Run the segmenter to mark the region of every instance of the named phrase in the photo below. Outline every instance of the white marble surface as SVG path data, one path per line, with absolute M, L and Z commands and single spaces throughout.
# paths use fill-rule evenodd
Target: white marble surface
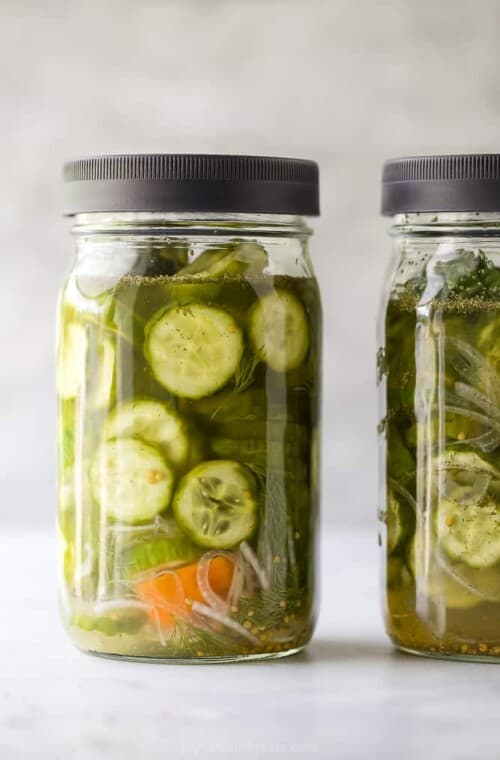
M 336 528 L 335 533 L 327 532 L 324 538 L 322 612 L 314 641 L 304 654 L 276 662 L 215 666 L 164 666 L 102 660 L 79 653 L 67 641 L 58 620 L 54 582 L 54 549 L 51 534 L 11 530 L 0 537 L 0 576 L 2 580 L 3 609 L 0 618 L 0 757 L 6 760 L 101 760 L 155 759 L 205 757 L 275 757 L 406 760 L 417 758 L 467 760 L 480 756 L 482 760 L 500 757 L 498 718 L 500 702 L 500 669 L 492 665 L 430 661 L 394 653 L 384 636 L 378 608 L 376 532 Z

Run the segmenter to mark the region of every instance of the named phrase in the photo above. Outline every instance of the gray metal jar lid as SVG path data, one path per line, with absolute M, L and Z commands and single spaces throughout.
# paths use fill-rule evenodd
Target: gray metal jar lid
M 284 214 L 314 216 L 319 215 L 319 172 L 317 163 L 308 160 L 274 157 L 190 154 L 130 154 L 126 155 L 106 155 L 75 160 L 65 164 L 63 173 L 65 185 L 64 215 L 88 212 L 149 211 L 180 212 L 216 212 Z
M 382 182 L 382 214 L 389 216 L 400 213 L 411 212 L 443 212 L 448 211 L 489 212 L 500 211 L 500 154 L 464 154 L 408 157 L 389 160 L 384 164 Z

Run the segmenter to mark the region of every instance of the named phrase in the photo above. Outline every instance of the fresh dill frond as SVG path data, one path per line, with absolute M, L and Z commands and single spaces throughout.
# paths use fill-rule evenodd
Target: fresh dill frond
M 255 370 L 259 363 L 259 359 L 256 355 L 252 354 L 250 355 L 244 355 L 235 373 L 235 381 L 234 392 L 239 393 L 249 387 L 254 381 L 254 376 Z

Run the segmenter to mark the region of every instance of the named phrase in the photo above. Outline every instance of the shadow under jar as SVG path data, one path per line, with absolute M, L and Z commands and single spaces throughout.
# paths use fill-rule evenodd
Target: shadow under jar
M 302 217 L 318 214 L 318 170 L 313 162 L 269 158 L 164 155 L 109 157 L 79 160 L 66 166 L 67 214 L 72 216 L 77 255 L 60 296 L 58 341 L 58 410 L 60 579 L 62 615 L 69 634 L 78 647 L 97 654 L 169 661 L 225 661 L 283 656 L 301 650 L 310 638 L 314 623 L 315 534 L 318 505 L 318 447 L 321 311 L 319 294 L 308 253 L 310 231 Z
M 383 182 L 383 213 L 394 216 L 392 229 L 395 257 L 381 317 L 378 362 L 381 408 L 379 430 L 381 458 L 381 511 L 386 623 L 389 636 L 400 649 L 419 654 L 500 661 L 500 210 L 500 155 L 413 158 L 387 162 Z

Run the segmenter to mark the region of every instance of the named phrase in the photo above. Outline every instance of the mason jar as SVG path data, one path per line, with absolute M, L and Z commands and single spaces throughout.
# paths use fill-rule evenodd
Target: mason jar
M 222 661 L 279 657 L 300 651 L 310 639 L 315 619 L 315 539 L 319 493 L 318 475 L 321 336 L 320 297 L 307 247 L 311 231 L 303 217 L 318 215 L 318 168 L 314 162 L 275 158 L 181 155 L 130 155 L 83 159 L 65 165 L 66 214 L 71 218 L 76 255 L 60 296 L 58 338 L 58 512 L 61 608 L 66 629 L 78 647 L 97 654 L 168 661 Z
M 386 163 L 383 178 L 383 213 L 392 217 L 393 261 L 381 315 L 378 366 L 381 405 L 379 428 L 381 463 L 380 516 L 384 575 L 385 618 L 388 634 L 397 647 L 412 653 L 468 659 L 500 659 L 500 155 L 409 157 Z

